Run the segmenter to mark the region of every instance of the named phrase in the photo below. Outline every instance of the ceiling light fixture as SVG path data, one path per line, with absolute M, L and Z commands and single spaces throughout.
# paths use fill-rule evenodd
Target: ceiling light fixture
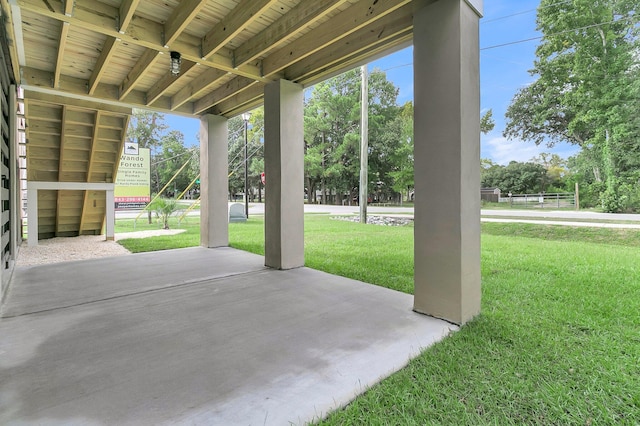
M 179 75 L 180 71 L 181 63 L 181 57 L 180 53 L 175 51 L 171 51 L 170 54 L 170 70 L 171 74 L 175 76 Z

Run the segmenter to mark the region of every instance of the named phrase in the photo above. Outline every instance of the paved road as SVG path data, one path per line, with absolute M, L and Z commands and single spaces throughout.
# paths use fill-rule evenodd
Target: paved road
M 532 210 L 490 210 L 484 209 L 480 211 L 482 216 L 501 216 L 512 217 L 535 218 L 574 219 L 599 221 L 603 220 L 628 221 L 636 221 L 640 222 L 640 214 L 623 214 L 601 213 L 589 211 L 572 211 Z
M 626 221 L 637 222 L 640 226 L 640 214 L 616 214 L 585 211 L 523 210 L 512 209 L 496 210 L 482 209 L 481 214 L 485 221 L 489 221 L 490 217 L 497 219 L 503 217 L 502 221 L 521 221 L 520 217 L 524 221 L 532 220 L 538 223 L 545 219 L 562 219 L 562 222 L 555 221 L 551 223 L 578 226 L 574 225 L 587 221 L 595 223 L 605 221 Z M 345 206 L 305 204 L 305 213 L 323 213 L 339 215 L 344 214 L 359 214 L 359 206 Z M 414 216 L 414 207 L 386 207 L 368 206 L 368 214 L 388 214 Z M 249 215 L 255 214 L 260 215 L 264 214 L 264 204 L 250 204 Z M 116 211 L 116 218 L 135 218 L 140 211 Z M 193 211 L 188 215 L 199 215 L 199 211 Z M 576 219 L 583 222 L 575 222 Z M 146 213 L 141 216 L 142 220 Z

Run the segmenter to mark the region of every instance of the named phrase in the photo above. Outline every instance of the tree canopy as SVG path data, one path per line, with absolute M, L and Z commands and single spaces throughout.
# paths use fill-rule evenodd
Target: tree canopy
M 307 92 L 304 109 L 304 162 L 305 190 L 310 202 L 337 203 L 356 203 L 359 191 L 360 101 L 361 80 L 360 69 L 357 68 L 318 84 Z M 369 74 L 369 147 L 368 192 L 372 201 L 385 202 L 410 200 L 413 194 L 414 178 L 413 102 L 397 105 L 399 89 L 387 79 L 383 71 L 375 70 Z M 129 140 L 152 149 L 152 193 L 157 193 L 171 180 L 163 195 L 171 197 L 183 192 L 199 174 L 199 148 L 186 146 L 182 132 L 168 129 L 163 114 L 135 110 L 128 133 Z M 249 199 L 261 201 L 263 188 L 260 175 L 264 172 L 264 113 L 261 107 L 253 110 L 246 124 L 246 132 Z M 229 197 L 240 196 L 244 191 L 245 145 L 245 121 L 238 115 L 228 120 Z M 494 125 L 492 110 L 487 110 L 481 119 L 483 133 L 490 131 Z M 172 177 L 188 161 L 188 165 L 171 181 Z
M 504 134 L 507 138 L 524 140 L 551 146 L 561 141 L 579 145 L 582 149 L 580 156 L 586 157 L 593 167 L 594 180 L 601 183 L 601 202 L 606 211 L 621 211 L 629 199 L 629 194 L 622 194 L 623 184 L 637 180 L 637 166 L 640 159 L 640 130 L 637 119 L 638 101 L 640 97 L 640 45 L 638 41 L 638 0 L 576 0 L 568 2 L 559 2 L 555 0 L 542 0 L 538 9 L 537 28 L 544 35 L 536 51 L 536 58 L 531 74 L 537 79 L 516 93 L 506 113 L 507 122 Z M 637 192 L 637 186 L 629 189 Z

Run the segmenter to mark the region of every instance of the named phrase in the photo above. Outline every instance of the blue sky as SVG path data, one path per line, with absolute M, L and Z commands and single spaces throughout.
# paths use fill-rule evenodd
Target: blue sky
M 541 36 L 535 29 L 536 9 L 540 0 L 484 0 L 484 17 L 480 22 L 481 108 L 483 112 L 491 107 L 496 125 L 494 131 L 481 137 L 481 157 L 490 159 L 499 164 L 507 164 L 511 161 L 527 161 L 543 152 L 554 152 L 565 158 L 577 153 L 578 149 L 574 146 L 562 144 L 552 148 L 518 140 L 509 141 L 502 137 L 505 119 L 504 114 L 512 98 L 519 88 L 531 83 L 534 79 L 527 71 L 532 68 L 535 55 L 535 49 L 539 40 L 528 41 L 495 48 L 492 47 Z M 408 48 L 369 64 L 369 69 L 378 68 L 384 70 L 388 77 L 400 90 L 398 101 L 401 104 L 413 98 L 412 48 Z M 195 144 L 199 126 L 199 120 L 167 115 L 166 122 L 173 129 L 183 131 L 187 145 Z

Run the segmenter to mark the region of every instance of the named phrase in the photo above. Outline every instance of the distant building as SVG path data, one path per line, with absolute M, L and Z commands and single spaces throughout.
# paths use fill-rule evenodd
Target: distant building
M 481 200 L 487 201 L 490 202 L 499 202 L 501 191 L 499 188 L 481 188 L 480 192 L 481 196 Z

